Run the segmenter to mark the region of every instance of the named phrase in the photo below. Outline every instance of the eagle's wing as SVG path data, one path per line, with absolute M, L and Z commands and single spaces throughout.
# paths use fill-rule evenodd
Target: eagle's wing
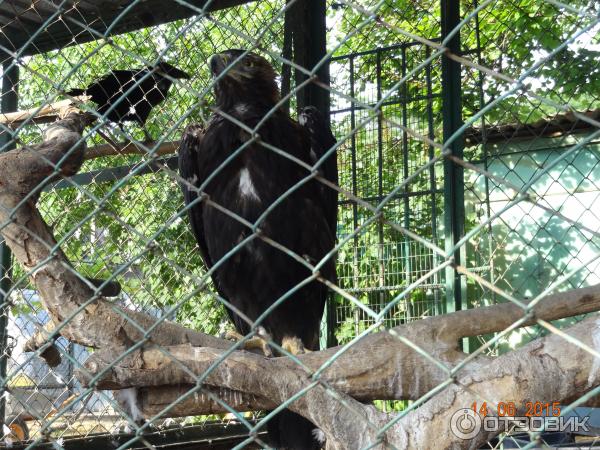
M 201 175 L 198 169 L 198 151 L 200 147 L 203 136 L 203 127 L 197 124 L 192 124 L 186 128 L 183 134 L 179 148 L 178 161 L 179 173 L 181 177 L 193 186 L 197 186 Z M 197 241 L 202 258 L 209 269 L 213 266 L 213 262 L 210 257 L 204 235 L 202 211 L 202 207 L 198 202 L 190 207 L 187 212 L 193 233 Z M 183 194 L 186 207 L 198 198 L 198 194 L 185 183 L 180 183 Z
M 200 161 L 199 154 L 204 136 L 204 130 L 202 126 L 197 124 L 192 124 L 185 129 L 180 143 L 178 159 L 179 173 L 182 178 L 192 185 L 197 187 L 206 174 L 200 173 Z M 187 212 L 192 230 L 197 242 L 199 251 L 207 269 L 211 268 L 215 262 L 211 258 L 205 236 L 203 212 L 203 205 L 198 202 L 188 208 Z M 183 194 L 186 207 L 198 198 L 198 193 L 189 187 L 188 183 L 180 183 Z M 212 278 L 215 289 L 220 297 L 229 302 L 230 301 L 218 284 L 218 280 L 213 276 Z M 235 323 L 236 317 L 231 308 L 225 308 L 232 322 Z
M 328 122 L 315 106 L 309 106 L 302 109 L 298 117 L 298 121 L 308 132 L 310 136 L 311 147 L 310 152 L 310 161 L 314 164 L 322 158 L 337 142 L 332 132 Z M 337 191 L 319 182 L 322 196 L 327 214 L 327 222 L 331 231 L 336 234 L 337 224 L 337 208 L 338 198 Z M 335 150 L 319 167 L 320 175 L 332 183 L 338 184 L 337 157 Z

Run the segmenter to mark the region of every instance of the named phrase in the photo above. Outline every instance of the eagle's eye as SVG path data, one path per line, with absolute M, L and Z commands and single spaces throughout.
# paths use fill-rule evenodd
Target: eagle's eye
M 255 66 L 255 63 L 254 62 L 250 60 L 246 60 L 244 64 L 247 67 L 251 67 Z

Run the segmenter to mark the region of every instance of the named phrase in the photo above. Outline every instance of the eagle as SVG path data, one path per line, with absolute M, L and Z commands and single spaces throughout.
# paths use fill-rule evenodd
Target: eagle
M 212 277 L 217 293 L 232 306 L 227 312 L 238 333 L 244 336 L 258 327 L 285 350 L 293 354 L 318 350 L 320 326 L 328 291 L 323 282 L 311 277 L 314 272 L 304 264 L 321 264 L 317 275 L 332 283 L 336 283 L 335 254 L 337 211 L 337 192 L 318 178 L 337 184 L 337 166 L 335 150 L 336 141 L 324 116 L 314 106 L 301 109 L 295 122 L 281 106 L 276 71 L 263 56 L 242 50 L 233 49 L 211 56 L 210 69 L 215 79 L 215 111 L 205 128 L 196 124 L 189 125 L 183 133 L 179 150 L 179 170 L 191 228 L 206 266 L 213 269 Z M 320 448 L 319 431 L 309 420 L 285 409 L 268 422 L 267 427 L 272 446 L 279 449 L 307 450 Z M 253 323 L 286 293 L 286 298 L 269 312 L 259 324 Z M 254 233 L 249 224 L 257 226 Z
M 77 88 L 66 93 L 71 96 L 88 95 L 98 106 L 98 113 L 106 116 L 107 120 L 116 123 L 122 128 L 123 122 L 132 121 L 144 125 L 152 109 L 165 99 L 172 84 L 172 79 L 190 79 L 189 74 L 166 62 L 162 61 L 154 66 L 124 70 L 114 70 L 83 89 Z M 144 127 L 144 132 L 149 140 L 150 138 Z

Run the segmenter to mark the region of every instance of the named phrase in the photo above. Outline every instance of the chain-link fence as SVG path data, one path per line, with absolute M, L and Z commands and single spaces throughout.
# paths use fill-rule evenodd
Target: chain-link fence
M 447 1 L 195 0 L 105 2 L 36 0 L 0 2 L 2 85 L 0 125 L 0 232 L 6 241 L 1 247 L 0 402 L 4 446 L 15 448 L 390 448 L 515 448 L 594 447 L 600 432 L 594 399 L 600 384 L 598 327 L 600 202 L 600 9 L 590 0 Z

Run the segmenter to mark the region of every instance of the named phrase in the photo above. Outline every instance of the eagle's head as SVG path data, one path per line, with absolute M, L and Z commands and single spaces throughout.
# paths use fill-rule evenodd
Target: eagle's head
M 277 74 L 271 64 L 263 57 L 253 53 L 244 54 L 244 50 L 233 49 L 213 55 L 210 60 L 210 68 L 214 77 L 218 79 L 215 86 L 215 92 L 218 106 L 225 109 L 239 102 L 258 103 L 273 107 L 279 100 L 280 96 L 276 80 Z

